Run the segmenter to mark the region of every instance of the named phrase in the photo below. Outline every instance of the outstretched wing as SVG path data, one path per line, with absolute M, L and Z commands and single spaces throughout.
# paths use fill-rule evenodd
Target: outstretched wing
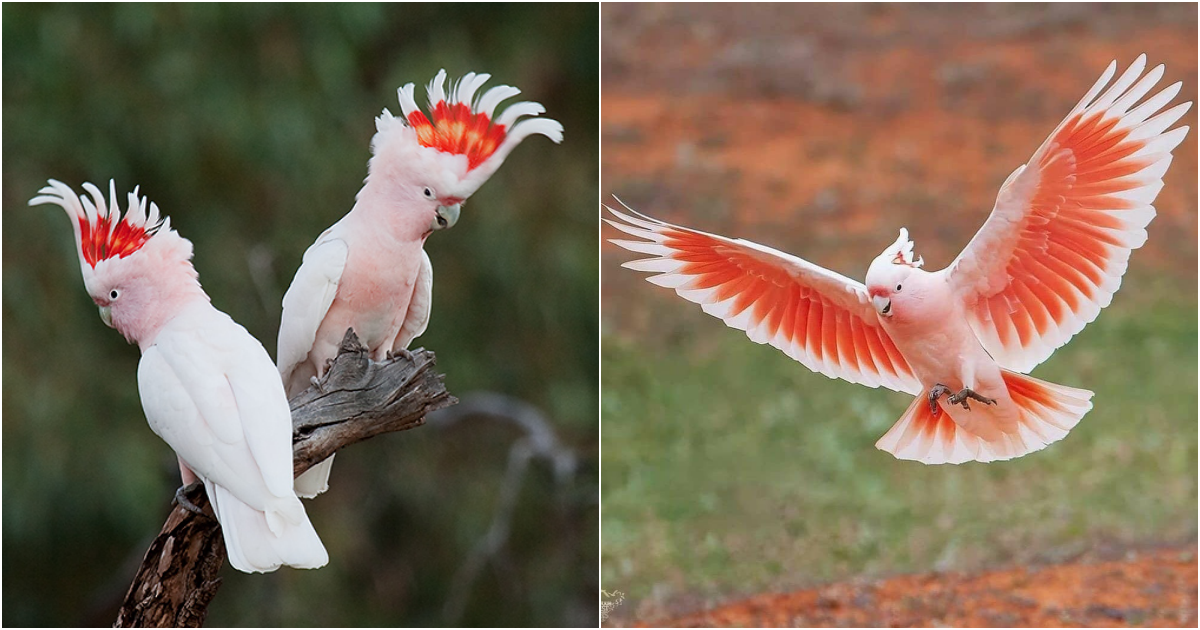
M 674 289 L 678 295 L 701 306 L 704 311 L 723 320 L 728 326 L 745 331 L 751 340 L 772 345 L 815 372 L 873 387 L 882 386 L 916 395 L 923 389 L 911 369 L 881 325 L 863 284 L 779 251 L 741 239 L 730 239 L 666 223 L 638 214 L 633 216 L 608 208 L 622 222 L 605 219 L 610 225 L 641 240 L 610 239 L 613 243 L 632 251 L 654 256 L 622 265 L 638 271 L 658 273 L 647 278 L 648 282 Z
M 304 361 L 312 348 L 318 330 L 334 299 L 346 263 L 348 248 L 344 240 L 334 236 L 336 225 L 322 233 L 318 239 L 304 254 L 303 261 L 283 299 L 283 310 L 278 339 L 277 364 L 284 383 L 288 383 L 297 365 Z
M 1171 162 L 1171 151 L 1184 139 L 1188 126 L 1165 131 L 1189 109 L 1190 101 L 1157 114 L 1179 91 L 1180 82 L 1167 87 L 1137 107 L 1133 107 L 1164 75 L 1161 65 L 1142 76 L 1146 63 L 1143 54 L 1102 94 L 1116 70 L 1115 61 L 1027 163 L 1015 171 L 1002 186 L 990 218 L 946 271 L 950 283 L 963 298 L 970 323 L 986 350 L 1003 367 L 1027 373 L 1089 323 L 1109 304 L 1126 270 L 1130 252 L 1146 242 L 1146 227 L 1156 214 L 1152 204 L 1163 184 L 1161 179 Z

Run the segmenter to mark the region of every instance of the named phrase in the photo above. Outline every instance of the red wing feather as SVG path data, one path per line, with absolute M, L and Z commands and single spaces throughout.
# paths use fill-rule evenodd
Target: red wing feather
M 1189 102 L 1158 113 L 1179 91 L 1180 83 L 1169 86 L 1134 109 L 1130 107 L 1148 93 L 1164 72 L 1161 65 L 1142 76 L 1146 63 L 1144 54 L 1101 95 L 1115 73 L 1115 62 L 1033 156 L 1029 163 L 1016 171 L 1003 186 L 991 216 L 949 269 L 950 277 L 966 304 L 970 323 L 986 349 L 1003 367 L 1027 373 L 1094 319 L 1118 289 L 1132 250 L 1145 243 L 1147 226 L 1156 213 L 1152 205 L 1171 160 L 1171 152 L 1187 134 L 1187 126 L 1165 131 L 1191 107 Z
M 626 263 L 625 267 L 659 274 L 646 278 L 652 283 L 674 289 L 679 296 L 701 305 L 704 311 L 747 333 L 754 342 L 770 344 L 816 372 L 873 387 L 881 386 L 914 394 L 923 389 L 881 325 L 861 284 L 790 255 L 746 241 L 730 239 L 662 222 L 640 215 L 634 216 L 608 209 L 619 221 L 607 220 L 613 227 L 642 240 L 634 241 L 613 239 L 614 244 L 655 257 Z

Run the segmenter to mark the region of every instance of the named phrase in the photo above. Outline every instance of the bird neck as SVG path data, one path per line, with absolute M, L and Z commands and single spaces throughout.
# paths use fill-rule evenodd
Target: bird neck
M 211 308 L 210 299 L 196 280 L 166 286 L 144 297 L 144 302 L 137 308 L 123 309 L 119 313 L 115 308 L 112 314 L 114 327 L 131 343 L 137 343 L 143 353 L 155 343 L 159 334 L 165 327 L 182 314 L 198 306 L 206 306 Z M 135 314 L 130 317 L 127 313 Z
M 354 206 L 349 214 L 353 221 L 364 226 L 363 235 L 375 240 L 393 240 L 400 244 L 421 243 L 428 236 L 433 213 L 427 213 L 415 202 L 391 199 L 373 186 L 369 180 L 358 195 Z

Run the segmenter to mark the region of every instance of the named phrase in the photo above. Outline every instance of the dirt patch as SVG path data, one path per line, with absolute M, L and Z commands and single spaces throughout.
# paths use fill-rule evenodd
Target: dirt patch
M 975 574 L 929 573 L 868 582 L 855 581 L 785 594 L 762 595 L 704 612 L 646 624 L 650 626 L 695 627 L 721 626 L 726 627 L 884 626 L 1019 627 L 1197 627 L 1197 550 L 1195 545 L 1183 548 L 1168 548 L 1131 553 L 1121 560 L 1091 561 L 1036 567 L 1023 567 Z
M 1151 64 L 1167 64 L 1160 88 L 1180 80 L 1184 87 L 1175 101 L 1196 100 L 1196 7 L 1192 5 L 985 5 L 723 5 L 653 4 L 603 7 L 602 194 L 615 194 L 640 211 L 702 229 L 758 240 L 859 278 L 872 254 L 894 240 L 897 227 L 907 225 L 931 269 L 949 263 L 986 219 L 1002 181 L 1025 162 L 1114 58 L 1122 69 L 1145 51 Z M 1132 259 L 1193 280 L 1196 267 L 1196 133 L 1191 133 L 1176 151 L 1147 244 Z M 1178 124 L 1196 125 L 1195 107 Z

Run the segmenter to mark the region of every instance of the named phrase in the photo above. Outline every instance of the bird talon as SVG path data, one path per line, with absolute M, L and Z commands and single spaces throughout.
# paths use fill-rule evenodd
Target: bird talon
M 172 503 L 174 505 L 178 505 L 188 511 L 203 517 L 209 517 L 202 510 L 187 498 L 187 494 L 191 492 L 203 484 L 199 481 L 194 482 L 181 486 L 176 490 Z
M 951 390 L 946 386 L 940 383 L 938 383 L 929 390 L 928 399 L 931 412 L 936 418 L 940 411 L 938 404 L 938 399 L 942 396 L 951 393 Z
M 981 395 L 968 388 L 964 388 L 947 399 L 950 404 L 961 404 L 964 409 L 970 410 L 968 399 L 973 399 L 988 405 L 996 405 L 996 400 Z

